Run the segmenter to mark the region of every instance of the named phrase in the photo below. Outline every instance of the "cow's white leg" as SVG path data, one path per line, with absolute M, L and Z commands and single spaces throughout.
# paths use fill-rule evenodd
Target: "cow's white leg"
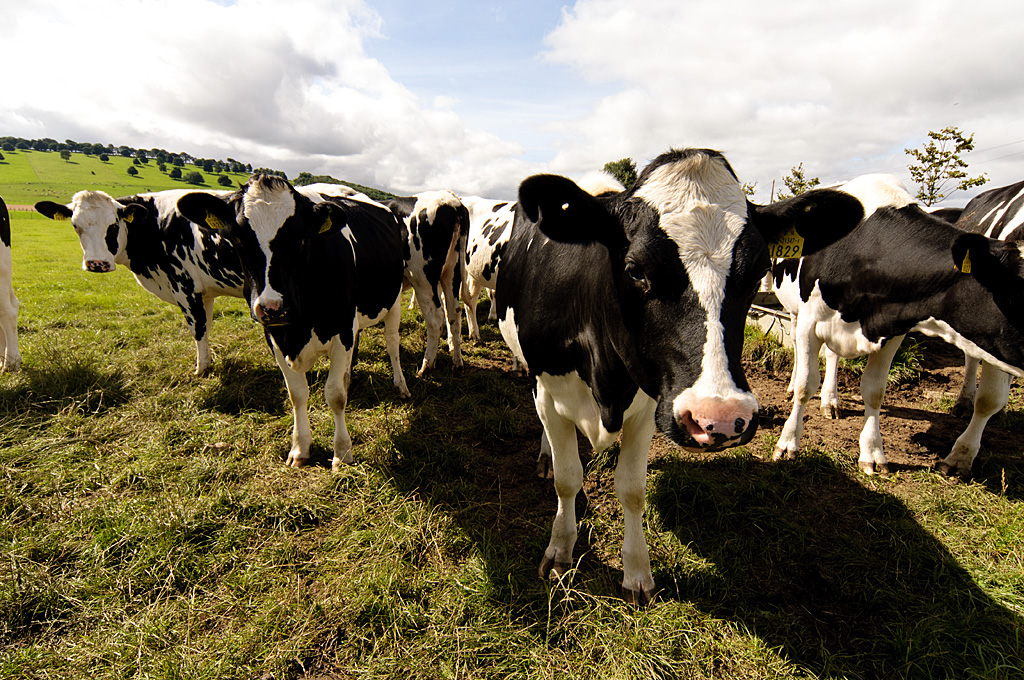
M 816 391 L 820 380 L 820 373 L 818 367 L 818 355 L 823 341 L 815 335 L 813 322 L 801 323 L 798 315 L 794 336 L 794 368 L 791 382 L 793 386 L 793 406 L 773 453 L 773 460 L 795 459 L 799 451 L 803 425 L 803 417 L 808 403 Z
M 978 371 L 980 360 L 965 354 L 963 381 L 961 387 L 960 391 L 953 406 L 952 413 L 958 417 L 966 417 L 974 412 L 974 404 L 978 387 Z
M 488 293 L 489 306 L 489 310 L 487 320 L 493 321 L 497 319 L 497 307 L 495 303 L 495 298 L 493 293 Z
M 200 376 L 205 375 L 209 370 L 212 364 L 212 354 L 210 348 L 210 332 L 211 334 L 215 298 L 204 295 L 202 299 L 205 322 L 205 328 L 201 337 L 198 334 L 198 329 L 192 329 L 195 335 L 195 339 L 197 352 L 197 359 L 195 375 Z
M 625 600 L 638 604 L 645 604 L 653 598 L 655 587 L 650 565 L 649 552 L 643 529 L 643 511 L 645 502 L 647 463 L 650 446 L 655 430 L 654 412 L 656 405 L 656 400 L 648 400 L 650 404 L 623 424 L 621 444 L 615 475 L 615 491 L 623 510 L 624 520 L 624 539 L 622 552 L 623 572 L 622 592 Z
M 836 419 L 840 418 L 840 399 L 838 391 L 838 372 L 839 356 L 826 345 L 825 350 L 825 373 L 820 395 L 820 409 L 825 418 Z
M 19 303 L 12 290 L 6 299 L 0 299 L 0 340 L 2 347 L 0 369 L 13 372 L 21 369 L 22 360 L 19 349 L 17 318 Z
M 482 285 L 474 279 L 470 279 L 469 284 L 463 287 L 463 301 L 466 305 L 466 321 L 469 326 L 469 339 L 475 342 L 480 342 L 480 324 L 476 319 L 476 303 L 480 298 L 480 293 L 483 289 Z
M 939 470 L 947 474 L 957 473 L 963 480 L 969 478 L 974 460 L 980 448 L 981 437 L 989 419 L 1007 405 L 1011 379 L 1010 375 L 987 363 L 982 363 L 980 379 L 972 417 L 966 429 L 956 441 L 949 455 L 938 466 Z
M 292 446 L 285 463 L 294 467 L 300 467 L 308 461 L 312 437 L 308 414 L 308 401 L 310 392 L 305 372 L 298 372 L 291 369 L 284 360 L 279 351 L 275 350 L 275 355 L 285 380 L 289 397 L 293 410 L 293 421 Z
M 400 333 L 401 301 L 399 297 L 384 318 L 384 333 L 387 353 L 389 357 L 393 374 L 393 382 L 402 398 L 407 398 L 411 397 L 400 363 Z
M 575 498 L 582 488 L 583 468 L 579 455 L 575 423 L 558 415 L 554 401 L 538 380 L 535 404 L 547 437 L 551 445 L 555 490 L 558 497 L 558 508 L 553 523 L 551 537 L 540 566 L 539 573 L 542 578 L 547 578 L 552 568 L 561 576 L 573 565 L 572 553 L 577 536 L 575 509 Z
M 794 394 L 796 374 L 796 356 L 800 351 L 799 347 L 800 337 L 797 331 L 797 315 L 791 312 L 789 315 L 790 319 L 790 327 L 793 339 L 794 353 L 794 366 L 790 376 L 790 380 L 787 386 L 787 395 L 791 397 Z
M 887 474 L 889 470 L 884 452 L 880 428 L 880 410 L 887 384 L 890 365 L 905 336 L 901 335 L 888 340 L 876 353 L 869 355 L 861 380 L 861 391 L 864 407 L 864 421 L 859 441 L 860 453 L 858 464 L 863 473 L 869 475 L 877 473 Z
M 454 367 L 459 368 L 465 366 L 461 351 L 462 308 L 456 291 L 449 285 L 445 288 L 445 292 L 442 297 L 447 319 L 448 339 L 448 345 Z
M 435 297 L 435 292 L 430 285 L 415 283 L 418 304 L 424 319 L 426 338 L 423 362 L 416 375 L 421 377 L 429 370 L 434 368 L 440 340 L 441 329 L 444 321 L 444 314 L 438 305 L 434 303 Z
M 537 461 L 536 472 L 537 476 L 549 479 L 553 478 L 553 470 L 551 446 L 547 436 L 546 431 L 542 430 L 542 434 L 540 444 L 540 448 Z
M 342 464 L 350 464 L 354 462 L 351 452 L 352 444 L 345 420 L 345 410 L 347 403 L 347 395 L 351 380 L 352 348 L 345 348 L 341 341 L 335 340 L 329 354 L 330 366 L 325 388 L 325 399 L 333 414 L 335 425 L 333 449 L 332 471 L 336 472 L 340 470 Z

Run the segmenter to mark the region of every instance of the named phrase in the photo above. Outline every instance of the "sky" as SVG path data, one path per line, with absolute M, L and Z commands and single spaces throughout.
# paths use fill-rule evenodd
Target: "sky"
M 945 205 L 962 205 L 977 191 L 1024 180 L 1024 49 L 1024 11 L 1008 0 L 829 0 L 578 0 L 574 2 L 515 0 L 36 0 L 0 4 L 0 135 L 165 149 L 299 173 L 324 174 L 406 195 L 436 188 L 494 198 L 514 198 L 519 182 L 533 173 L 552 172 L 576 178 L 626 156 L 642 167 L 662 151 L 691 145 L 723 151 L 743 182 L 756 183 L 755 201 L 765 202 L 795 166 L 827 185 L 870 172 L 894 173 L 915 193 L 904 149 L 921 147 L 930 131 L 952 126 L 974 136 L 975 151 L 964 154 L 971 177 L 983 173 L 991 180 L 981 189 L 952 193 Z

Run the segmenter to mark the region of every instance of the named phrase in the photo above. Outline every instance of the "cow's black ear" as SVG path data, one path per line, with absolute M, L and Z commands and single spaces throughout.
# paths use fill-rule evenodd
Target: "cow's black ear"
M 603 204 L 568 178 L 555 175 L 534 175 L 521 182 L 519 190 L 519 206 L 529 220 L 536 223 L 539 230 L 553 240 L 569 243 L 602 243 L 610 248 L 619 246 L 624 239 L 621 227 L 610 214 Z
M 237 222 L 232 206 L 220 197 L 201 192 L 190 192 L 180 197 L 177 202 L 177 208 L 179 213 L 193 223 L 215 230 L 232 226 Z
M 957 235 L 951 247 L 953 266 L 963 274 L 972 276 L 988 289 L 1001 292 L 1012 291 L 1020 291 L 1024 285 L 1019 268 L 1019 257 L 1015 246 L 998 240 L 990 239 L 980 234 L 966 233 Z M 1006 261 L 1012 259 L 1018 263 L 1014 268 L 1008 267 Z
M 347 215 L 341 207 L 329 201 L 324 201 L 314 206 L 313 214 L 314 218 L 312 224 L 318 235 L 328 235 L 337 233 L 347 225 Z
M 810 255 L 834 243 L 851 232 L 864 217 L 864 207 L 858 199 L 846 193 L 830 189 L 815 189 L 791 198 L 764 206 L 748 203 L 748 214 L 752 223 L 761 233 L 772 249 L 772 257 L 793 257 Z M 788 244 L 789 251 L 784 245 L 780 250 L 780 244 Z
M 36 211 L 52 220 L 61 221 L 65 221 L 71 219 L 72 215 L 72 210 L 65 205 L 60 204 L 50 201 L 39 201 L 34 206 Z
M 148 209 L 142 205 L 134 203 L 129 203 L 118 211 L 118 217 L 124 222 L 128 224 L 144 221 L 149 213 Z

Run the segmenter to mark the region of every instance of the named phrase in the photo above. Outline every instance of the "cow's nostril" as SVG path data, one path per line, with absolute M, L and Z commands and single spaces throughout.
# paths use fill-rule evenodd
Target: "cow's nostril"
M 746 425 L 746 421 L 742 418 L 737 418 L 734 424 L 735 428 L 735 431 L 738 435 L 744 431 Z

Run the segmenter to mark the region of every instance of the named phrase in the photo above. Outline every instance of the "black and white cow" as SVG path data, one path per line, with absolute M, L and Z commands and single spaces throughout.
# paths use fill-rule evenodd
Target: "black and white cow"
M 492 297 L 497 283 L 497 275 L 502 254 L 511 234 L 516 206 L 515 202 L 470 196 L 461 198 L 469 211 L 470 227 L 466 263 L 467 275 L 462 294 L 466 306 L 470 340 L 480 342 L 480 331 L 476 313 L 477 302 L 483 290 L 488 288 Z M 609 173 L 603 171 L 588 174 L 579 180 L 579 186 L 594 196 L 622 191 L 624 187 Z M 492 299 L 487 320 L 496 320 L 497 308 Z
M 419 375 L 434 367 L 443 323 L 447 319 L 448 343 L 454 367 L 461 368 L 464 362 L 461 352 L 462 309 L 459 303 L 459 293 L 466 275 L 462 254 L 466 251 L 470 218 L 466 207 L 459 198 L 449 191 L 431 191 L 408 197 L 396 198 L 383 202 L 405 224 L 405 284 L 414 290 L 414 298 L 424 317 L 426 332 L 425 352 Z
M 568 570 L 577 533 L 574 500 L 584 479 L 575 436 L 578 427 L 598 451 L 609 447 L 621 433 L 621 445 L 615 476 L 616 492 L 624 511 L 623 593 L 635 602 L 651 599 L 655 588 L 642 526 L 648 448 L 656 427 L 685 448 L 715 450 L 748 442 L 757 428 L 758 406 L 741 368 L 740 357 L 745 316 L 769 264 L 768 243 L 789 227 L 804 235 L 809 252 L 846 232 L 831 204 L 852 200 L 834 192 L 809 192 L 788 202 L 762 208 L 748 204 L 733 170 L 718 151 L 687 149 L 667 152 L 651 162 L 629 190 L 596 198 L 564 176 L 533 175 L 521 183 L 512 234 L 501 260 L 496 291 L 499 325 L 506 342 L 535 379 L 535 404 L 552 449 L 555 487 L 559 500 L 551 537 L 540 566 L 541 577 Z M 832 223 L 832 234 L 804 229 L 820 220 Z
M 960 212 L 954 226 L 964 231 L 982 234 L 992 239 L 1007 240 L 1019 240 L 1021 234 L 1017 231 L 1024 223 L 1024 181 L 979 193 Z M 972 412 L 977 392 L 977 379 L 980 360 L 965 354 L 964 382 L 953 408 L 954 413 L 963 417 Z
M 244 272 L 244 286 L 252 317 L 263 326 L 265 337 L 282 372 L 293 408 L 294 429 L 287 464 L 297 467 L 308 462 L 312 437 L 308 414 L 309 386 L 305 375 L 319 357 L 326 356 L 331 360 L 324 395 L 335 419 L 333 470 L 353 461 L 345 416 L 353 353 L 359 330 L 384 320 L 385 340 L 396 386 L 403 397 L 411 396 L 399 363 L 400 298 L 403 282 L 402 225 L 390 210 L 360 194 L 345 196 L 326 195 L 308 187 L 294 188 L 286 179 L 258 174 L 227 198 L 201 193 L 187 193 L 178 202 L 179 210 L 193 221 L 222 231 L 239 252 Z
M 494 291 L 497 280 L 497 273 L 502 253 L 511 233 L 514 216 L 515 202 L 470 196 L 461 198 L 469 213 L 470 227 L 466 255 L 466 277 L 462 291 L 462 299 L 465 304 L 470 340 L 480 342 L 480 330 L 476 310 L 479 297 L 484 289 Z M 497 318 L 496 306 L 492 300 L 488 316 L 489 321 Z
M 838 386 L 838 370 L 840 357 L 825 344 L 822 349 L 825 361 L 825 369 L 820 391 L 820 410 L 823 416 L 830 419 L 839 419 L 841 415 L 841 402 Z M 801 301 L 796 287 L 790 286 L 781 291 L 774 288 L 774 277 L 772 287 L 783 306 L 791 313 L 791 328 L 795 327 L 795 318 Z M 967 387 L 969 381 L 965 380 L 953 412 L 962 416 L 971 413 L 977 383 L 971 382 L 972 387 Z M 962 213 L 962 208 L 938 208 L 922 207 L 926 212 L 951 224 L 955 223 Z M 966 356 L 965 366 L 969 367 L 973 364 L 974 376 L 977 372 L 977 361 Z M 788 388 L 788 394 L 793 395 L 795 374 L 793 373 Z M 966 407 L 958 406 L 966 400 Z
M 235 248 L 218 233 L 190 222 L 176 211 L 176 202 L 187 190 L 170 190 L 114 199 L 103 191 L 79 191 L 66 206 L 46 200 L 35 204 L 36 210 L 49 218 L 60 221 L 70 220 L 79 238 L 83 253 L 83 269 L 90 272 L 103 273 L 115 271 L 117 265 L 127 266 L 140 285 L 161 300 L 178 306 L 182 311 L 197 348 L 196 376 L 208 372 L 212 362 L 209 340 L 215 298 L 222 296 L 242 297 L 242 270 Z M 229 192 L 211 192 L 225 197 Z
M 20 370 L 22 361 L 19 349 L 17 319 L 19 302 L 14 292 L 12 278 L 11 227 L 8 210 L 4 201 L 0 197 L 0 351 L 0 370 L 13 371 Z
M 775 270 L 780 299 L 796 297 L 795 353 L 793 408 L 775 448 L 775 459 L 792 458 L 798 453 L 804 412 L 818 382 L 817 356 L 823 342 L 840 357 L 869 356 L 861 381 L 865 416 L 860 441 L 859 467 L 867 474 L 888 471 L 879 428 L 880 408 L 892 359 L 906 332 L 917 331 L 946 340 L 993 369 L 983 372 L 972 420 L 940 467 L 968 475 L 988 419 L 1005 405 L 1009 378 L 1004 371 L 1024 376 L 1024 287 L 1021 251 L 1017 244 L 992 240 L 978 234 L 967 234 L 921 209 L 895 176 L 865 175 L 842 186 L 837 191 L 857 200 L 851 211 L 864 218 L 850 235 L 817 253 L 778 264 Z

